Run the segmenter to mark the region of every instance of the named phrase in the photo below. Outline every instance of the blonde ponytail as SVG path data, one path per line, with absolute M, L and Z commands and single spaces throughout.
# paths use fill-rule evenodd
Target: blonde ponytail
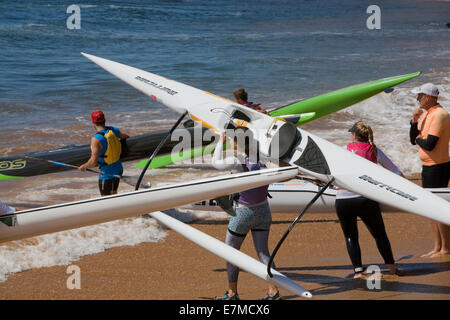
M 355 130 L 355 134 L 358 141 L 363 142 L 370 143 L 373 149 L 374 155 L 376 159 L 377 157 L 377 148 L 374 142 L 373 133 L 372 129 L 371 128 L 368 124 L 363 121 L 358 121 L 354 126 Z
M 369 143 L 372 145 L 373 151 L 375 158 L 377 158 L 377 148 L 374 142 L 373 133 L 373 132 L 370 126 L 366 124 L 369 134 Z

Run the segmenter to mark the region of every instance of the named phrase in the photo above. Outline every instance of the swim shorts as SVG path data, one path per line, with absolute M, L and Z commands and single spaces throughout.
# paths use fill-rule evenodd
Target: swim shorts
M 270 230 L 270 226 L 272 221 L 271 213 L 269 205 L 266 200 L 263 204 L 255 206 L 249 206 L 240 205 L 235 209 L 236 213 L 236 216 L 231 217 L 229 223 L 228 228 L 231 233 L 236 235 L 245 236 L 250 230 L 257 231 L 263 230 L 266 231 Z
M 98 184 L 100 193 L 102 196 L 109 195 L 113 194 L 114 193 L 112 192 L 117 193 L 118 188 L 120 180 L 119 178 L 112 178 L 114 179 L 102 180 L 98 180 Z
M 445 163 L 428 166 L 423 166 L 422 173 L 422 188 L 446 188 L 448 185 L 450 177 L 450 161 Z

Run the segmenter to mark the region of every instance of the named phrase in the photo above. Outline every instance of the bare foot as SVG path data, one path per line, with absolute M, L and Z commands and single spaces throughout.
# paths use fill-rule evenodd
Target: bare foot
M 389 273 L 392 275 L 403 276 L 405 274 L 404 271 L 398 268 L 394 265 L 389 264 L 388 266 L 387 264 L 389 271 Z
M 364 279 L 364 277 L 363 272 L 357 272 L 359 273 L 355 273 L 353 279 Z
M 405 275 L 405 272 L 401 269 L 395 268 L 397 269 L 393 272 L 391 272 L 392 275 L 403 276 Z
M 431 257 L 431 256 L 440 252 L 440 250 L 435 250 L 435 249 L 427 253 L 420 256 L 420 257 L 424 258 L 427 257 Z
M 444 251 L 442 250 L 429 256 L 431 258 L 435 258 L 444 256 L 450 254 L 450 251 Z

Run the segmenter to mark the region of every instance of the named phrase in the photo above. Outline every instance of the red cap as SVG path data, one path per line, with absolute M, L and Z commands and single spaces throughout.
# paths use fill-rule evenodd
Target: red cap
M 91 114 L 91 119 L 93 123 L 105 122 L 105 117 L 102 111 L 100 110 L 94 110 Z

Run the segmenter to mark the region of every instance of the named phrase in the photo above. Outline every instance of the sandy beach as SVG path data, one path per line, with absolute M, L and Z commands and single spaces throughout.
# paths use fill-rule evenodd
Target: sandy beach
M 418 256 L 432 248 L 431 225 L 429 221 L 413 214 L 397 213 L 384 214 L 384 219 L 396 261 L 406 274 L 402 277 L 388 275 L 373 240 L 363 223 L 359 221 L 360 239 L 364 265 L 380 264 L 383 272 L 380 289 L 367 289 L 367 280 L 352 280 L 352 267 L 346 251 L 342 233 L 336 215 L 332 213 L 316 214 L 311 213 L 304 216 L 291 232 L 278 253 L 276 259 L 277 269 L 309 290 L 316 300 L 370 300 L 374 299 L 401 300 L 415 299 L 450 300 L 450 256 L 431 259 L 422 258 Z M 0 283 L 0 300 L 11 299 L 109 299 L 192 300 L 210 300 L 224 293 L 227 286 L 225 262 L 219 258 L 187 240 L 172 230 L 167 230 L 168 236 L 160 242 L 113 248 L 97 254 L 83 257 L 71 264 L 80 267 L 81 289 L 68 289 L 66 283 L 70 275 L 67 271 L 68 266 L 58 266 L 30 270 L 10 275 L 5 282 Z M 238 291 L 242 300 L 260 299 L 266 292 L 266 282 L 243 271 L 240 275 Z M 297 214 L 274 214 L 270 238 L 271 251 Z M 211 221 L 196 221 L 192 226 L 218 239 L 223 240 L 228 221 L 224 219 Z M 249 234 L 242 247 L 242 251 L 256 258 L 251 237 Z M 301 299 L 281 289 L 284 299 L 290 300 Z

